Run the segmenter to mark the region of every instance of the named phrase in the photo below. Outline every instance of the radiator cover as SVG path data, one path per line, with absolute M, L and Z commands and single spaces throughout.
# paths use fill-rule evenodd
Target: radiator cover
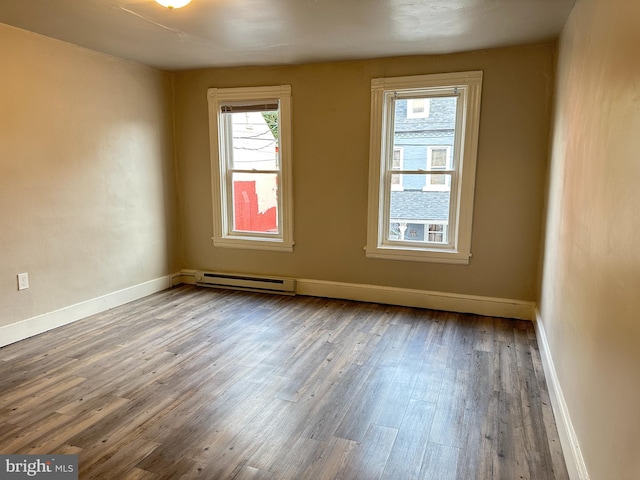
M 274 277 L 258 275 L 234 273 L 212 272 L 199 271 L 195 273 L 196 285 L 201 286 L 268 293 L 274 293 L 290 295 L 295 295 L 295 279 L 284 277 Z

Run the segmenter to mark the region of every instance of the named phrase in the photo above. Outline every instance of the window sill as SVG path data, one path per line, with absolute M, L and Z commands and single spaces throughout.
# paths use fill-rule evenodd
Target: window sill
M 469 264 L 471 254 L 452 250 L 441 250 L 418 248 L 413 249 L 405 247 L 365 247 L 366 258 L 373 258 L 406 261 L 455 264 Z
M 280 240 L 262 239 L 232 238 L 214 238 L 212 240 L 215 247 L 230 248 L 256 250 L 286 252 L 293 252 L 294 242 L 284 242 Z

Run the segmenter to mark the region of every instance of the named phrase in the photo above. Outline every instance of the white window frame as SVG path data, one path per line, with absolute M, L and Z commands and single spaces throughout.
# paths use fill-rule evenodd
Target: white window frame
M 471 239 L 476 163 L 478 142 L 482 80 L 482 71 L 472 71 L 455 73 L 371 79 L 371 111 L 368 230 L 365 251 L 368 258 L 459 264 L 468 264 L 471 256 Z M 427 96 L 458 96 L 458 110 L 452 172 L 452 185 L 448 226 L 449 242 L 443 245 L 391 240 L 387 237 L 390 219 L 390 199 L 389 156 L 393 149 L 393 132 L 394 112 L 392 98 L 412 95 Z
M 231 88 L 208 88 L 209 132 L 213 198 L 213 235 L 212 239 L 214 246 L 221 247 L 292 252 L 294 244 L 293 237 L 292 169 L 291 160 L 291 85 L 281 85 L 279 86 Z M 272 102 L 277 101 L 279 105 L 279 138 L 278 142 L 279 168 L 277 172 L 278 186 L 278 234 L 254 232 L 233 232 L 233 201 L 229 159 L 223 139 L 225 134 L 222 118 L 221 105 L 235 103 L 249 105 Z

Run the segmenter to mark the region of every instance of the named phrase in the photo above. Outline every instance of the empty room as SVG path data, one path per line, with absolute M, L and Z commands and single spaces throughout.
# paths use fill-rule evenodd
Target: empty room
M 0 478 L 117 479 L 221 479 L 632 480 L 640 476 L 640 249 L 640 188 L 640 4 L 627 0 L 1 0 L 0 19 Z

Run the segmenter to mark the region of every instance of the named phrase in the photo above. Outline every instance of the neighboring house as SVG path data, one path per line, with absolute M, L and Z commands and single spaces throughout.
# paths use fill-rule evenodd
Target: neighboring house
M 419 98 L 396 101 L 394 138 L 393 169 L 402 170 L 418 170 L 426 172 L 418 174 L 412 173 L 396 174 L 392 176 L 390 217 L 391 223 L 391 239 L 436 242 L 444 242 L 447 237 L 450 198 L 451 176 L 431 172 L 442 170 L 451 170 L 454 152 L 454 132 L 456 117 L 456 97 L 442 97 L 440 98 Z
M 233 173 L 233 180 L 234 230 L 242 232 L 277 232 L 277 203 L 278 187 L 276 174 L 263 172 L 275 169 L 278 161 L 278 141 L 273 134 L 261 112 L 232 113 L 233 151 L 233 157 L 234 168 L 244 170 L 244 173 Z

